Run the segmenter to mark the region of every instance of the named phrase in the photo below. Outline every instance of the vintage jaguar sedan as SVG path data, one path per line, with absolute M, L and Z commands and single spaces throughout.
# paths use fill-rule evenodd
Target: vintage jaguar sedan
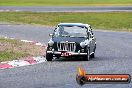
M 58 57 L 56 58 L 63 57 L 73 57 L 77 56 L 78 57 L 82 57 L 83 59 L 87 61 L 91 59 L 89 58 L 94 58 L 95 56 L 96 44 L 96 40 L 94 36 L 90 25 L 81 23 L 61 23 L 59 24 L 58 24 L 53 33 L 54 34 L 50 34 L 51 37 L 48 43 L 47 49 L 46 52 L 46 57 L 47 61 L 52 61 L 53 57 Z

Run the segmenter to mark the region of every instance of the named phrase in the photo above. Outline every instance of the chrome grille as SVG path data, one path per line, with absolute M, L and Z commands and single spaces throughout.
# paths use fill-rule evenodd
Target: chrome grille
M 75 51 L 76 49 L 76 43 L 74 42 L 59 42 L 61 43 L 57 43 L 58 52 L 59 51 Z

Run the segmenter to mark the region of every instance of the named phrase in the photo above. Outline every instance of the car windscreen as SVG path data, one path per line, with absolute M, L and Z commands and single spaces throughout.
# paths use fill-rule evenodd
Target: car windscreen
M 58 26 L 56 30 L 55 31 L 54 36 L 55 36 L 58 37 L 56 36 L 69 37 L 83 37 L 87 36 L 87 28 L 82 26 Z

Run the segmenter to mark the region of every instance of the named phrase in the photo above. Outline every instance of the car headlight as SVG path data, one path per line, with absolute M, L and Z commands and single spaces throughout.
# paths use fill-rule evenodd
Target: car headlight
M 86 45 L 89 45 L 89 41 L 87 40 L 86 40 L 82 42 L 81 41 L 80 45 L 83 49 Z
M 83 49 L 86 45 L 85 42 L 81 42 L 80 45 Z
M 48 41 L 49 46 L 53 46 L 54 42 L 51 38 L 49 42 Z

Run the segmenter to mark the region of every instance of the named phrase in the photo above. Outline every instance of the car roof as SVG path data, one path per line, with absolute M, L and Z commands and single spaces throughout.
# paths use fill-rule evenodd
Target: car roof
M 89 24 L 77 23 L 59 23 L 58 26 L 62 25 L 63 26 L 78 26 L 87 27 L 91 26 Z

